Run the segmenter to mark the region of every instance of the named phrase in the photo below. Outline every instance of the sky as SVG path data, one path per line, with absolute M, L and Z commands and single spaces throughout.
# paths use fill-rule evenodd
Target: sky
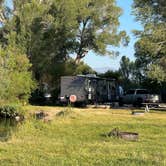
M 130 37 L 130 41 L 127 47 L 124 47 L 122 46 L 118 48 L 115 48 L 116 50 L 120 52 L 120 54 L 118 57 L 102 56 L 97 55 L 91 51 L 87 54 L 87 56 L 82 60 L 91 67 L 98 72 L 104 72 L 108 70 L 115 70 L 119 69 L 120 63 L 119 63 L 122 56 L 124 55 L 128 57 L 132 60 L 134 60 L 135 59 L 134 54 L 134 43 L 135 43 L 137 39 L 135 37 L 132 33 L 132 30 L 135 29 L 139 30 L 143 28 L 141 26 L 138 21 L 137 23 L 134 19 L 134 17 L 135 16 L 131 15 L 131 8 L 133 1 L 134 0 L 117 0 L 117 5 L 122 8 L 123 12 L 122 16 L 120 18 L 120 25 L 119 30 L 125 30 L 129 36 Z M 7 4 L 10 6 L 12 0 L 6 0 Z

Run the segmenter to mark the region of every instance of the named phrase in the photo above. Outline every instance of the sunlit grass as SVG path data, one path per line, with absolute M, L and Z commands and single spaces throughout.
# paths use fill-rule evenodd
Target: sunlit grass
M 108 109 L 72 109 L 61 107 L 37 107 L 29 106 L 25 108 L 32 112 L 36 110 L 43 110 L 47 112 L 56 112 L 64 110 L 70 111 L 72 112 L 63 116 L 55 116 L 51 122 L 45 123 L 40 120 L 36 120 L 32 118 L 27 118 L 24 123 L 19 125 L 17 132 L 13 133 L 12 139 L 5 143 L 0 143 L 0 165 L 10 166 L 11 165 L 36 165 L 43 166 L 47 165 L 68 166 L 73 166 L 77 165 L 84 166 L 96 165 L 103 166 L 122 165 L 126 166 L 141 165 L 149 166 L 154 165 L 166 165 L 166 112 L 157 112 L 147 113 L 143 116 L 135 116 L 131 115 L 131 110 L 122 110 L 118 109 L 114 110 Z M 139 140 L 136 142 L 131 142 L 115 138 L 104 137 L 101 135 L 108 132 L 117 127 L 123 131 L 139 132 Z

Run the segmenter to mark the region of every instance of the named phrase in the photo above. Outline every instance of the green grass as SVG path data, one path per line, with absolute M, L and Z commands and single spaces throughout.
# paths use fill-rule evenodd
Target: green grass
M 131 111 L 125 110 L 85 109 L 74 109 L 69 113 L 64 116 L 54 117 L 51 122 L 45 123 L 40 120 L 35 120 L 31 118 L 26 119 L 24 123 L 19 125 L 16 132 L 14 132 L 11 139 L 7 142 L 0 142 L 0 166 L 20 166 L 78 166 L 110 166 L 114 165 L 125 166 L 132 166 L 137 165 L 139 166 L 166 165 L 166 112 L 156 112 L 148 113 L 143 116 L 135 116 L 131 115 Z M 121 139 L 105 137 L 101 136 L 101 135 L 110 131 L 116 127 L 123 131 L 139 132 L 139 140 L 136 142 L 126 141 Z M 54 110 L 64 110 L 64 108 L 42 107 L 30 107 L 25 108 L 28 110 L 45 110 L 48 112 L 54 112 Z

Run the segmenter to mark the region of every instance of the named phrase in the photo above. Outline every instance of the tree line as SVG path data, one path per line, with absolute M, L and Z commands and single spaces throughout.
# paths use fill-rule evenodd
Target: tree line
M 120 69 L 114 72 L 110 71 L 106 72 L 104 76 L 108 77 L 112 76 L 120 80 L 120 82 L 126 89 L 138 87 L 146 88 L 154 92 L 159 93 L 163 96 L 163 100 L 166 100 L 166 42 L 166 14 L 165 10 L 166 8 L 166 4 L 164 0 L 134 0 L 132 7 L 132 14 L 135 15 L 136 21 L 138 21 L 143 25 L 143 30 L 138 31 L 133 29 L 133 32 L 138 39 L 135 44 L 135 56 L 136 60 L 132 61 L 126 56 L 122 56 L 120 64 Z
M 0 75 L 1 79 L 0 86 L 0 100 L 14 101 L 27 100 L 35 89 L 41 87 L 43 82 L 47 82 L 52 88 L 52 92 L 58 93 L 60 75 L 74 75 L 79 74 L 96 73 L 90 67 L 81 61 L 91 50 L 101 56 L 105 55 L 110 56 L 119 54 L 114 50 L 107 49 L 111 46 L 117 47 L 121 44 L 127 46 L 129 39 L 125 31 L 119 31 L 118 27 L 120 26 L 119 18 L 122 13 L 122 9 L 118 7 L 115 0 L 26 0 L 12 0 L 12 6 L 6 6 L 5 0 L 0 0 Z M 140 21 L 144 27 L 144 31 L 134 31 L 135 35 L 139 38 L 135 45 L 135 50 L 136 62 L 131 62 L 126 56 L 122 57 L 120 70 L 118 79 L 128 85 L 127 81 L 138 85 L 148 80 L 154 83 L 164 85 L 166 78 L 165 63 L 166 65 L 165 42 L 166 33 L 165 28 L 165 14 L 164 10 L 165 4 L 163 0 L 157 0 L 153 1 L 149 0 L 143 1 L 139 0 L 135 0 L 133 4 L 133 13 L 138 21 Z

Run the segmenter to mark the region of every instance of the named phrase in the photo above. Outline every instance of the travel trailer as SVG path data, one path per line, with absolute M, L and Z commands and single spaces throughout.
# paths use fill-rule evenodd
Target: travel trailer
M 61 78 L 60 101 L 63 103 L 67 103 L 69 102 L 86 104 L 93 103 L 91 104 L 100 103 L 112 102 L 116 100 L 118 96 L 118 86 L 115 79 L 106 79 L 98 77 L 95 75 L 80 75 L 76 76 L 62 76 Z

